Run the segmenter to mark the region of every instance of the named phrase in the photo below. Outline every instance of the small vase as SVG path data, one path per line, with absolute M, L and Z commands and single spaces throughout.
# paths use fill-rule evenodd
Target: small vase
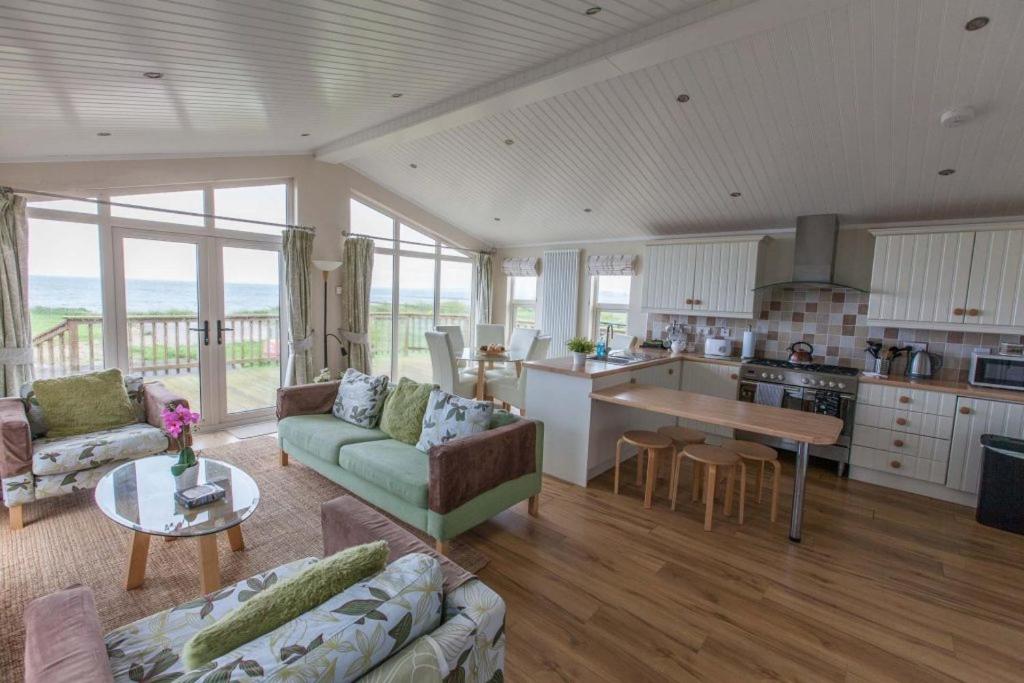
M 583 352 L 572 352 L 573 359 L 573 363 L 574 367 L 579 367 L 584 366 L 586 362 L 587 354 Z
M 197 464 L 187 468 L 181 475 L 174 476 L 175 486 L 175 491 L 183 491 L 195 487 L 198 483 L 199 468 Z
M 685 346 L 683 342 L 678 340 L 671 343 L 671 352 L 675 354 L 681 353 L 684 350 Z

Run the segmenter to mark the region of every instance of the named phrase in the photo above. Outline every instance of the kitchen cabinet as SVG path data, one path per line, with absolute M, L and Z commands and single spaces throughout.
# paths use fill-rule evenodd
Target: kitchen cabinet
M 974 494 L 978 493 L 982 456 L 980 439 L 983 434 L 992 434 L 1024 439 L 1024 404 L 959 397 L 957 403 L 946 483 L 947 487 Z
M 684 361 L 682 368 L 680 390 L 734 400 L 737 398 L 739 366 L 693 361 Z M 708 424 L 686 419 L 679 419 L 679 425 L 726 438 L 733 438 L 734 431 L 730 428 Z
M 886 230 L 872 231 L 876 238 L 867 324 L 935 329 L 1004 332 L 1024 332 L 1024 271 L 1021 266 L 1024 255 L 1024 229 L 977 229 L 930 231 L 917 229 L 904 232 Z
M 643 267 L 644 279 L 642 306 L 645 311 L 732 317 L 752 317 L 754 312 L 754 292 L 761 236 L 712 241 L 703 240 L 647 245 Z

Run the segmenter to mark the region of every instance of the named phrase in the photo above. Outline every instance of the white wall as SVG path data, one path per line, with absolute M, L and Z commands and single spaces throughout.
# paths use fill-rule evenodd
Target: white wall
M 297 223 L 317 227 L 314 248 L 314 259 L 340 260 L 342 232 L 349 224 L 349 197 L 353 194 L 366 196 L 455 246 L 471 249 L 483 249 L 486 245 L 414 204 L 383 188 L 349 167 L 316 161 L 311 155 L 291 156 L 118 160 L 0 164 L 0 186 L 68 194 L 85 194 L 90 190 L 118 189 L 217 181 L 292 178 L 295 186 L 295 219 Z M 317 276 L 312 284 L 313 324 L 317 331 L 317 344 L 314 350 L 314 359 L 322 358 L 320 312 L 323 306 L 322 280 Z M 340 298 L 334 293 L 341 274 L 336 270 L 328 282 L 328 331 L 335 331 L 341 320 Z M 332 342 L 329 353 L 331 367 L 338 368 L 340 361 L 336 345 Z
M 612 254 L 637 254 L 637 273 L 630 294 L 629 333 L 644 338 L 646 321 L 640 306 L 643 282 L 643 259 L 644 245 L 652 241 L 624 241 L 591 243 L 579 242 L 529 247 L 504 248 L 495 253 L 493 322 L 506 322 L 507 279 L 500 271 L 501 258 L 512 257 L 541 256 L 546 249 L 578 248 L 582 250 L 583 265 L 589 255 Z M 866 228 L 840 229 L 837 244 L 835 277 L 838 282 L 865 289 L 869 289 L 873 254 L 873 238 Z M 794 234 L 774 234 L 767 240 L 758 279 L 758 285 L 788 280 L 792 277 Z M 580 297 L 577 333 L 589 336 L 589 326 L 591 287 L 584 264 L 580 275 Z

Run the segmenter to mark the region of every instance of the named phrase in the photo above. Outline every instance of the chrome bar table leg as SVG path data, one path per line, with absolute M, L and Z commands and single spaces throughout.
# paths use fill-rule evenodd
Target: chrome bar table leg
M 797 451 L 794 474 L 793 495 L 789 539 L 794 542 L 800 542 L 801 538 L 805 480 L 808 463 L 808 442 L 799 442 Z

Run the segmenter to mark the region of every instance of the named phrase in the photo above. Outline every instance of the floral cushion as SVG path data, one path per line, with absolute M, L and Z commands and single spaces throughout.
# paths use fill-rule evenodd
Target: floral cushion
M 196 670 L 184 672 L 179 655 L 185 642 L 198 631 L 259 591 L 284 578 L 293 576 L 316 559 L 294 562 L 116 630 L 105 637 L 115 681 L 173 681 L 183 683 L 265 680 L 286 681 L 353 681 L 420 636 L 436 629 L 442 612 L 442 577 L 438 561 L 426 555 L 412 554 L 394 561 L 381 573 L 355 585 L 302 616 Z
M 135 423 L 97 432 L 67 437 L 38 439 L 33 442 L 32 472 L 36 475 L 64 474 L 93 468 L 112 462 L 138 458 L 162 452 L 168 449 L 168 441 L 162 430 L 145 423 Z
M 332 412 L 338 418 L 361 427 L 374 429 L 378 425 L 388 391 L 388 380 L 386 376 L 372 377 L 349 367 L 342 378 Z
M 419 451 L 428 452 L 432 446 L 439 445 L 458 438 L 485 431 L 489 428 L 494 408 L 493 403 L 488 401 L 477 401 L 456 396 L 439 389 L 435 389 L 431 392 L 423 419 L 421 434 L 416 446 Z
M 25 403 L 27 416 L 30 426 L 31 434 L 33 439 L 39 438 L 46 435 L 48 428 L 44 412 L 35 395 L 32 382 L 26 382 L 20 386 L 19 394 Z M 124 378 L 124 383 L 136 417 L 137 421 L 141 422 L 145 421 L 145 413 L 143 389 L 143 379 L 141 375 L 129 375 Z
M 438 644 L 428 635 L 424 635 L 406 647 L 395 656 L 384 662 L 361 679 L 361 683 L 440 683 L 448 673 L 443 668 L 445 661 Z
M 435 643 L 440 647 L 445 657 L 449 680 L 457 680 L 469 683 L 484 683 L 503 680 L 503 670 L 506 647 L 505 632 L 506 607 L 502 598 L 483 582 L 474 579 L 460 586 L 445 597 L 444 623 L 430 634 Z
M 4 502 L 7 507 L 11 507 L 31 502 L 35 500 L 35 478 L 30 471 L 22 474 L 16 475 L 0 480 Z

